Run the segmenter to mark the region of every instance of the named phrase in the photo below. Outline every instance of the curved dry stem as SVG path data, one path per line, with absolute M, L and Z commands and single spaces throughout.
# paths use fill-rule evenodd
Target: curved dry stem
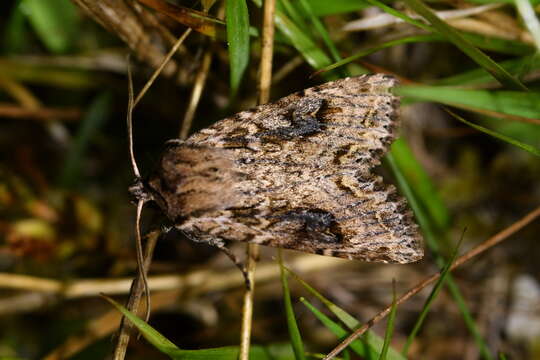
M 174 45 L 163 59 L 158 68 L 154 72 L 150 78 L 141 90 L 135 99 L 133 105 L 134 108 L 142 98 L 158 76 L 163 70 L 172 57 L 178 50 L 192 30 L 191 28 L 188 28 L 178 39 Z
M 205 52 L 198 72 L 196 76 L 194 84 L 192 89 L 188 107 L 185 113 L 181 126 L 180 134 L 179 135 L 180 139 L 186 139 L 192 126 L 193 119 L 201 97 L 203 89 L 204 89 L 208 75 L 210 66 L 212 61 L 212 51 L 209 47 Z

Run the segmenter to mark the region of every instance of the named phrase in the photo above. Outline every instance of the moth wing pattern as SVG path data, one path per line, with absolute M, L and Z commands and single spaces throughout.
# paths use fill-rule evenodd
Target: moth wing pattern
M 194 134 L 184 142 L 177 141 L 164 152 L 155 176 L 149 182 L 157 201 L 177 228 L 197 240 L 211 243 L 234 240 L 351 259 L 395 263 L 407 263 L 419 260 L 423 255 L 421 236 L 406 203 L 393 186 L 384 184 L 372 171 L 395 138 L 398 119 L 399 98 L 390 92 L 397 82 L 392 76 L 375 74 L 337 80 L 294 93 L 275 102 L 236 114 Z

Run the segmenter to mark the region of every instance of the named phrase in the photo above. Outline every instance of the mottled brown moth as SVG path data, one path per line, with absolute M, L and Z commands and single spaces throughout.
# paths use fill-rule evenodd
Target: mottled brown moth
M 195 241 L 208 243 L 223 249 L 231 256 L 224 245 L 230 241 L 240 241 L 342 258 L 392 263 L 407 263 L 419 260 L 423 255 L 421 236 L 406 203 L 393 186 L 384 184 L 372 171 L 397 135 L 399 99 L 390 92 L 397 82 L 391 75 L 375 74 L 337 80 L 294 93 L 275 102 L 259 106 L 224 119 L 194 134 L 186 140 L 172 140 L 168 142 L 156 170 L 150 178 L 143 180 L 138 176 L 130 191 L 138 200 L 155 202 L 177 229 Z

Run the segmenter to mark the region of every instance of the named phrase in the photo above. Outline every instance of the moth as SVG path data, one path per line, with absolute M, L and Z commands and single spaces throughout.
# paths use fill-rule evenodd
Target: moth
M 210 244 L 227 251 L 225 245 L 230 241 L 239 241 L 349 259 L 390 263 L 407 263 L 419 260 L 423 257 L 422 238 L 404 199 L 398 194 L 394 186 L 387 185 L 373 171 L 397 135 L 399 98 L 390 92 L 397 82 L 390 75 L 374 74 L 336 80 L 297 92 L 271 103 L 259 106 L 224 119 L 194 134 L 186 140 L 172 140 L 168 142 L 154 173 L 146 180 L 138 179 L 129 191 L 138 199 L 155 202 L 177 229 L 193 240 Z

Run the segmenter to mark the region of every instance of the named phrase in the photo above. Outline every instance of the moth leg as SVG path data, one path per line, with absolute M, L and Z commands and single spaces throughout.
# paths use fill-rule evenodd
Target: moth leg
M 173 139 L 168 140 L 165 142 L 165 146 L 179 146 L 183 144 L 184 142 L 184 140 L 179 139 L 175 138 Z
M 223 241 L 217 241 L 212 244 L 215 246 L 226 254 L 230 259 L 238 268 L 242 273 L 244 277 L 246 287 L 249 291 L 251 288 L 251 283 L 248 274 L 246 265 L 243 263 L 228 249 Z
M 222 239 L 214 238 L 209 238 L 204 241 L 201 241 L 217 248 L 226 254 L 230 259 L 238 268 L 242 273 L 244 277 L 247 290 L 251 290 L 251 282 L 249 278 L 247 270 L 247 266 L 243 263 L 226 247 L 226 243 Z M 186 237 L 195 242 L 202 242 L 195 238 L 188 232 L 180 230 Z

